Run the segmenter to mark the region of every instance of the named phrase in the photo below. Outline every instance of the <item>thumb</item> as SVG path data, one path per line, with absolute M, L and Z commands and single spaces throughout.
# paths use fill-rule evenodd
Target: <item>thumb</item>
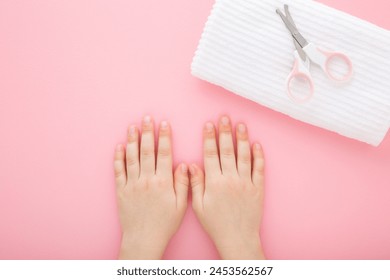
M 190 172 L 190 176 L 192 195 L 192 206 L 195 212 L 201 211 L 203 208 L 203 199 L 205 188 L 204 172 L 195 164 L 191 164 L 189 168 Z
M 187 205 L 188 195 L 189 180 L 188 175 L 188 168 L 186 164 L 182 163 L 176 169 L 174 173 L 174 185 L 176 196 L 177 203 L 177 207 L 181 209 L 186 209 Z

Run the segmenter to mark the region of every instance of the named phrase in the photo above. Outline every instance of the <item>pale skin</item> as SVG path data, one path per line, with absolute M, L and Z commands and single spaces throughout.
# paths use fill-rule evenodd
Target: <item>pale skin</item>
M 161 259 L 168 243 L 179 227 L 187 207 L 188 188 L 192 190 L 192 207 L 204 229 L 213 241 L 222 259 L 265 259 L 259 234 L 263 205 L 264 173 L 264 159 L 260 144 L 256 143 L 250 147 L 246 125 L 240 122 L 234 129 L 228 116 L 222 116 L 218 122 L 217 128 L 210 122 L 206 123 L 203 130 L 203 141 L 204 171 L 195 164 L 188 166 L 182 162 L 173 173 L 172 160 L 172 145 L 170 125 L 164 121 L 159 126 L 157 151 L 154 147 L 154 123 L 152 117 L 146 116 L 143 121 L 141 131 L 135 126 L 129 126 L 126 148 L 119 144 L 116 149 L 114 165 L 120 222 L 122 229 L 122 238 L 119 259 Z M 236 146 L 233 142 L 233 132 L 236 136 Z

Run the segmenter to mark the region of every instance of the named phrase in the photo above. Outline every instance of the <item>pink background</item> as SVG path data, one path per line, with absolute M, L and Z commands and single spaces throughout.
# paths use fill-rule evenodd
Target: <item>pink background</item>
M 390 259 L 390 138 L 389 134 L 380 147 L 376 148 L 294 120 L 190 76 L 190 63 L 214 0 L 191 0 L 94 1 L 78 0 L 56 1 L 31 1 L 1 0 L 0 8 L 0 259 L 113 259 L 117 257 L 120 235 L 115 196 L 112 158 L 116 143 L 125 141 L 128 123 L 139 122 L 144 114 L 152 114 L 158 122 L 167 118 L 173 126 L 175 164 L 184 161 L 201 163 L 201 125 L 208 120 L 216 120 L 221 113 L 229 113 L 234 121 L 246 121 L 252 138 L 263 142 L 267 162 L 264 218 L 261 234 L 266 254 L 270 259 Z M 219 256 L 189 207 L 181 228 L 171 242 L 165 254 L 166 259 L 213 259 Z M 390 30 L 389 0 L 322 0 L 321 1 Z

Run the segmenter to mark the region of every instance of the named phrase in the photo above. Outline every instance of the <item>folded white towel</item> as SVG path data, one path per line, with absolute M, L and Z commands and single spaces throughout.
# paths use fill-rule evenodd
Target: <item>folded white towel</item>
M 223 87 L 239 95 L 300 120 L 376 146 L 383 140 L 390 125 L 390 32 L 350 15 L 310 0 L 217 0 L 207 22 L 192 64 L 192 75 Z M 350 83 L 340 86 L 331 82 L 318 66 L 312 64 L 311 73 L 315 87 L 314 97 L 308 102 L 303 104 L 293 103 L 286 93 L 286 79 L 292 69 L 294 58 L 293 53 L 295 49 L 292 38 L 281 19 L 275 12 L 276 8 L 283 8 L 283 4 L 288 4 L 293 18 L 299 30 L 308 41 L 326 49 L 343 52 L 349 56 L 354 65 L 354 75 Z

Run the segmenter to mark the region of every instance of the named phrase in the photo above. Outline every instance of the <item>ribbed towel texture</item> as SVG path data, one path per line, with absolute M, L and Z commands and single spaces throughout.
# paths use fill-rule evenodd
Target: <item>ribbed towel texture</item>
M 336 132 L 344 136 L 359 140 L 375 146 L 379 145 L 385 136 L 390 125 L 390 32 L 367 22 L 314 1 L 308 0 L 217 0 L 206 24 L 191 66 L 193 75 L 210 82 L 251 100 L 304 122 Z M 349 56 L 354 65 L 354 76 L 348 84 L 338 85 L 331 82 L 317 65 L 311 64 L 311 73 L 315 87 L 314 97 L 308 102 L 303 104 L 293 103 L 286 94 L 286 79 L 292 69 L 294 61 L 293 53 L 295 49 L 292 38 L 281 19 L 275 12 L 276 8 L 283 9 L 283 4 L 288 4 L 293 18 L 302 35 L 309 41 L 325 49 L 343 52 Z

